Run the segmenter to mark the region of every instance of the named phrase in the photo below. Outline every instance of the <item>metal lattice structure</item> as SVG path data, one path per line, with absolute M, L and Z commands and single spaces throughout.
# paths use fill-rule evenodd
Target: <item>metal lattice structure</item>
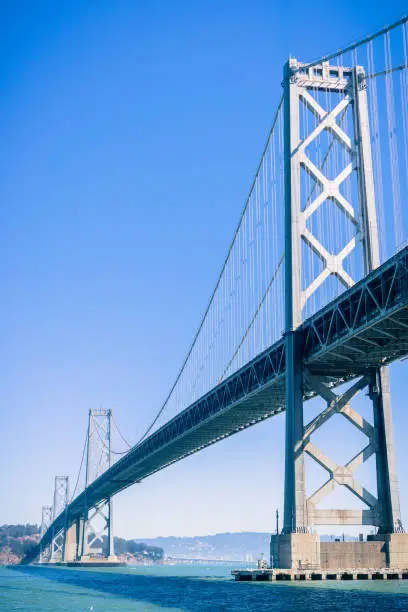
M 67 516 L 67 509 L 69 501 L 69 476 L 56 476 L 55 479 L 54 494 L 52 514 L 53 518 L 53 535 L 51 543 L 51 553 L 50 562 L 60 562 L 64 560 L 65 538 L 65 532 Z M 65 518 L 63 527 L 59 529 L 55 526 L 55 519 L 62 514 Z
M 49 563 L 51 556 L 51 547 L 49 544 L 44 546 L 42 545 L 43 538 L 45 534 L 53 522 L 53 510 L 52 506 L 42 506 L 42 514 L 40 532 L 41 543 L 40 546 L 39 559 L 40 563 Z
M 328 366 L 324 375 L 312 375 L 299 355 L 298 329 L 302 321 L 302 311 L 305 304 L 330 275 L 336 276 L 346 288 L 352 288 L 354 281 L 344 268 L 344 260 L 356 246 L 357 239 L 361 240 L 363 258 L 362 265 L 366 275 L 379 266 L 379 246 L 374 189 L 365 74 L 362 67 L 345 68 L 325 63 L 306 68 L 295 60 L 290 60 L 285 68 L 284 79 L 285 134 L 286 280 L 286 402 L 287 406 L 286 439 L 284 533 L 308 532 L 313 524 L 369 524 L 377 526 L 382 534 L 402 530 L 396 472 L 388 375 L 387 367 L 378 367 L 373 371 L 362 371 L 360 380 L 339 397 L 329 389 L 327 381 L 331 374 Z M 309 438 L 335 413 L 342 414 L 369 438 L 368 446 L 344 466 L 335 465 Z M 329 206 L 336 206 L 355 228 L 353 236 L 340 245 L 338 252 L 328 253 L 306 224 L 324 203 Z M 306 154 L 306 147 L 326 129 L 347 153 L 346 161 L 331 181 L 314 165 Z M 320 510 L 315 507 L 337 486 L 344 486 L 367 506 L 367 510 Z M 323 398 L 328 407 L 305 428 L 303 413 L 303 392 L 306 377 L 315 394 Z M 329 479 L 307 499 L 304 459 L 305 452 L 329 473 Z M 375 452 L 376 462 L 378 499 L 358 484 L 353 472 Z M 306 267 L 302 261 L 301 240 L 323 261 L 323 271 L 302 289 L 302 272 Z M 374 426 L 363 420 L 349 405 L 349 401 L 363 388 L 369 386 L 373 404 Z M 317 198 L 302 201 L 300 173 L 303 167 L 321 187 Z M 300 107 L 302 103 L 318 118 L 315 130 L 300 136 Z M 357 185 L 354 201 L 348 200 L 340 193 L 340 186 L 354 171 Z M 331 111 L 322 108 L 316 99 L 317 93 L 323 90 L 327 98 L 339 94 L 340 100 Z M 338 117 L 352 105 L 351 135 L 339 127 Z
M 338 117 L 345 113 L 354 99 L 352 91 L 352 83 L 363 74 L 361 68 L 354 69 L 331 66 L 327 63 L 306 70 L 293 58 L 288 65 L 285 77 L 286 86 L 285 93 L 285 143 L 290 152 L 285 155 L 286 196 L 288 203 L 286 218 L 287 229 L 286 266 L 290 268 L 286 274 L 287 329 L 297 328 L 302 320 L 302 310 L 306 303 L 331 274 L 336 276 L 347 290 L 356 282 L 344 268 L 344 261 L 355 247 L 359 226 L 357 213 L 352 204 L 340 191 L 341 186 L 353 171 L 352 154 L 356 154 L 351 137 L 339 125 Z M 325 203 L 337 207 L 341 214 L 349 219 L 354 227 L 353 235 L 345 240 L 338 253 L 330 253 L 316 236 L 310 221 Z M 346 159 L 334 178 L 329 178 L 324 171 L 314 164 L 307 153 L 307 149 L 321 134 L 324 130 L 328 131 L 346 152 Z M 306 279 L 302 288 L 302 257 L 301 240 L 323 263 L 322 269 L 314 279 Z M 319 91 L 341 94 L 341 98 L 332 110 L 322 107 L 312 93 Z M 316 124 L 301 139 L 300 132 L 300 117 L 303 104 L 316 118 Z M 311 194 L 301 194 L 301 169 L 305 170 L 314 182 Z M 367 187 L 361 183 L 361 192 L 367 193 Z M 364 97 L 363 105 L 366 112 L 366 102 Z
M 109 470 L 112 461 L 111 450 L 111 426 L 112 414 L 111 410 L 91 410 L 89 412 L 87 451 L 86 474 L 86 489 L 107 470 Z M 95 545 L 99 543 L 101 552 L 105 535 L 108 549 L 104 552 L 105 556 L 110 557 L 114 555 L 112 518 L 113 512 L 112 501 L 110 496 L 91 504 L 85 502 L 84 519 L 82 534 L 82 547 L 78 557 L 92 556 Z

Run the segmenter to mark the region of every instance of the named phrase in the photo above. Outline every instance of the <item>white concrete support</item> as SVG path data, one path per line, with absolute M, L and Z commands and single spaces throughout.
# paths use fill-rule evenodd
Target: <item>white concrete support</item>
M 75 520 L 66 528 L 65 533 L 64 561 L 68 563 L 76 561 L 78 556 L 78 522 L 79 521 Z

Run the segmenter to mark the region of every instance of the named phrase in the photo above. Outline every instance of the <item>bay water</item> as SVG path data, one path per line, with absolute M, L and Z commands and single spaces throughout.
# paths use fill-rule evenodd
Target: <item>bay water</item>
M 238 611 L 325 612 L 338 611 L 347 612 L 408 610 L 408 581 L 371 582 L 367 581 L 316 582 L 298 583 L 247 583 L 235 582 L 231 576 L 232 565 L 159 565 L 155 566 L 131 566 L 116 568 L 72 568 L 31 566 L 0 567 L 0 612 L 26 611 L 39 612 L 120 612 L 165 611 L 180 612 Z

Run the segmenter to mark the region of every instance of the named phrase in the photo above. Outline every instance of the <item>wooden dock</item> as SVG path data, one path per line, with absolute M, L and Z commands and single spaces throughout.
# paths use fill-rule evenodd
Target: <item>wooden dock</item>
M 358 569 L 336 570 L 305 570 L 299 569 L 295 570 L 275 569 L 247 569 L 233 570 L 232 573 L 236 581 L 302 581 L 341 580 L 408 580 L 408 569 L 405 570 L 386 568 L 378 570 L 370 568 L 356 568 Z

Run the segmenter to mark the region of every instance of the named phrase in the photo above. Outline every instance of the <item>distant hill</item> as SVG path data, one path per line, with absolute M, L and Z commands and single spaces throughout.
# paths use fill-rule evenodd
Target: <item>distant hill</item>
M 270 533 L 256 532 L 241 532 L 239 533 L 223 533 L 211 535 L 191 537 L 161 537 L 150 539 L 149 538 L 135 539 L 136 542 L 142 542 L 151 546 L 157 546 L 164 549 L 166 557 L 177 557 L 210 559 L 251 560 L 257 560 L 263 552 L 268 559 L 269 551 Z
M 20 562 L 24 556 L 30 553 L 36 546 L 40 538 L 38 526 L 29 524 L 23 525 L 7 525 L 0 525 L 0 564 L 15 564 Z
M 23 560 L 32 561 L 34 556 L 38 555 L 38 543 L 40 539 L 39 526 L 30 524 L 22 525 L 7 525 L 0 525 L 0 564 L 10 565 L 19 564 Z M 164 553 L 162 548 L 155 546 L 150 546 L 144 543 L 136 542 L 132 540 L 128 541 L 122 538 L 114 537 L 114 544 L 115 553 L 119 556 L 122 561 L 135 562 L 161 562 Z M 103 545 L 107 546 L 107 539 L 104 535 L 103 541 Z M 96 542 L 93 547 L 98 549 L 101 542 Z M 93 538 L 90 534 L 89 539 Z

